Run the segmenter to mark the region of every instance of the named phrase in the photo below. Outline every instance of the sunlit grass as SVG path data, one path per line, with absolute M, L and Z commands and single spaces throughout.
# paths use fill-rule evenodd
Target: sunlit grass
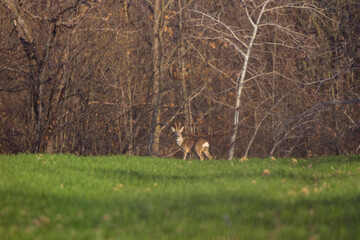
M 360 235 L 360 156 L 328 157 L 309 159 L 251 159 L 242 162 L 221 160 L 203 161 L 194 160 L 185 162 L 177 159 L 161 159 L 146 157 L 113 156 L 109 157 L 79 157 L 72 155 L 2 155 L 0 159 L 0 239 L 357 239 Z

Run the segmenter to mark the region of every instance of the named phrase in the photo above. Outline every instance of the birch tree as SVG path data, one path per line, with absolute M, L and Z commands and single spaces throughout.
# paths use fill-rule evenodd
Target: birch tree
M 262 5 L 255 7 L 260 8 L 260 12 L 254 22 L 249 12 L 246 3 L 244 2 L 244 6 L 247 17 L 253 28 L 249 43 L 247 45 L 244 41 L 243 44 L 246 48 L 246 52 L 240 51 L 244 58 L 244 61 L 242 69 L 237 78 L 236 83 L 236 87 L 237 89 L 236 94 L 236 98 L 234 112 L 233 128 L 230 140 L 230 146 L 228 158 L 229 160 L 233 159 L 234 155 L 235 146 L 238 129 L 239 115 L 241 99 L 242 92 L 249 61 L 250 56 L 254 42 L 258 32 L 259 25 L 265 10 L 270 0 L 268 0 L 264 2 L 263 1 Z
M 298 33 L 290 26 L 276 22 L 273 15 L 274 12 L 286 9 L 303 9 L 322 14 L 315 6 L 304 1 L 296 2 L 267 0 L 255 1 L 250 1 L 241 0 L 232 2 L 239 11 L 239 16 L 247 21 L 238 21 L 238 25 L 230 25 L 226 20 L 225 13 L 221 12 L 217 14 L 207 12 L 199 8 L 194 8 L 189 11 L 198 15 L 197 23 L 208 31 L 213 33 L 213 35 L 209 35 L 208 39 L 221 40 L 226 42 L 231 45 L 234 51 L 239 57 L 240 69 L 234 82 L 235 96 L 235 101 L 232 107 L 234 113 L 233 118 L 230 136 L 230 142 L 228 154 L 229 161 L 234 158 L 238 133 L 240 112 L 242 104 L 241 100 L 245 84 L 259 77 L 268 74 L 260 71 L 256 71 L 257 65 L 251 64 L 251 59 L 254 58 L 253 51 L 261 45 L 277 45 L 287 48 L 302 48 L 301 44 L 298 39 Z M 266 34 L 266 29 L 273 29 L 275 28 L 287 34 L 290 40 L 267 42 L 255 41 L 262 34 Z M 264 117 L 257 126 L 244 155 L 247 156 L 252 143 L 260 126 L 265 121 Z M 245 26 L 239 24 L 246 22 Z M 249 72 L 249 68 L 252 68 L 251 73 Z

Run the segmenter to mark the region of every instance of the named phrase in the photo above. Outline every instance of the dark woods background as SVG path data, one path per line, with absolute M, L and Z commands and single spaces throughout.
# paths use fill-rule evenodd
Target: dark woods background
M 219 158 L 227 158 L 231 146 L 230 137 L 237 130 L 233 156 L 308 156 L 333 154 L 355 154 L 360 152 L 360 56 L 360 3 L 356 0 L 302 0 L 298 1 L 260 0 L 249 1 L 233 0 L 104 0 L 92 1 L 0 0 L 0 153 L 37 152 L 61 153 L 66 152 L 86 155 L 123 154 L 172 156 L 177 149 L 169 126 L 179 121 L 186 126 L 187 135 L 200 134 L 209 138 L 211 154 Z M 239 120 L 234 125 L 234 115 L 237 111 Z M 241 83 L 241 76 L 243 71 L 247 72 Z M 235 107 L 237 98 L 241 107 Z

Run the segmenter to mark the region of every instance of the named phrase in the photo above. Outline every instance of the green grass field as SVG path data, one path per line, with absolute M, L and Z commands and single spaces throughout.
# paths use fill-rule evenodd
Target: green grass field
M 306 159 L 250 159 L 244 162 L 220 160 L 204 161 L 194 160 L 185 162 L 178 159 L 160 159 L 147 157 L 123 156 L 99 157 L 80 157 L 72 155 L 0 155 L 0 240 L 25 239 L 164 239 L 325 239 L 360 239 L 360 156 L 329 157 Z

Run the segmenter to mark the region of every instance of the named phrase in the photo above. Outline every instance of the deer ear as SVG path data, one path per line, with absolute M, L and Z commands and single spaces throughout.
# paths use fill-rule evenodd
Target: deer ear
M 175 128 L 173 127 L 171 127 L 171 129 L 174 133 L 175 132 Z
M 181 133 L 184 129 L 184 125 L 180 130 Z

